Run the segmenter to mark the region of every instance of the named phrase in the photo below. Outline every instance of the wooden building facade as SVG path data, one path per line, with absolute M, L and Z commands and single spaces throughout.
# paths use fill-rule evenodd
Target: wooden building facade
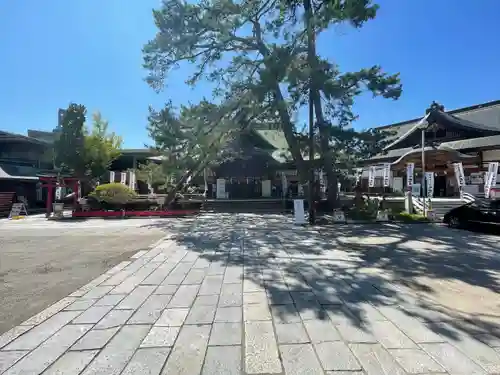
M 415 167 L 414 181 L 419 183 L 422 176 L 422 146 L 424 153 L 425 172 L 434 172 L 434 197 L 453 197 L 459 195 L 459 190 L 454 171 L 453 163 L 462 162 L 468 190 L 473 194 L 483 193 L 484 175 L 488 168 L 488 162 L 500 162 L 500 101 L 497 101 L 446 112 L 444 107 L 434 102 L 427 110 L 424 117 L 392 125 L 385 126 L 380 128 L 387 131 L 391 141 L 383 153 L 364 161 L 364 165 L 361 182 L 363 190 L 382 192 L 382 169 L 385 164 L 390 164 L 391 174 L 391 191 L 405 191 L 407 184 L 406 167 L 408 163 L 414 163 Z M 368 166 L 376 166 L 375 188 L 368 188 Z

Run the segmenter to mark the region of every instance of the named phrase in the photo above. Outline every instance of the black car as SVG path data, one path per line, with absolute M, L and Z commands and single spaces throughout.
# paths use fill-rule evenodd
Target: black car
M 500 200 L 488 201 L 490 200 L 479 200 L 454 208 L 444 215 L 443 222 L 451 227 L 482 231 L 495 232 L 500 232 Z

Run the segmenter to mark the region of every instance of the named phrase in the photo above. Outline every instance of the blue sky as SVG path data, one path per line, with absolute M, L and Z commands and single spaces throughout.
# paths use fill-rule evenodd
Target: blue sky
M 0 0 L 0 130 L 25 133 L 28 128 L 50 130 L 56 126 L 58 107 L 65 107 L 72 101 L 86 105 L 90 112 L 100 110 L 104 118 L 109 119 L 112 130 L 123 136 L 125 147 L 142 147 L 149 140 L 145 129 L 148 104 L 158 107 L 171 98 L 177 105 L 211 95 L 205 84 L 193 89 L 184 84 L 186 69 L 178 71 L 170 79 L 164 92 L 157 94 L 142 80 L 146 73 L 142 68 L 141 47 L 155 32 L 150 10 L 159 4 L 159 0 Z M 387 72 L 400 72 L 404 90 L 400 101 L 390 101 L 363 96 L 355 106 L 360 117 L 355 126 L 366 128 L 414 118 L 422 115 L 433 99 L 451 109 L 500 99 L 500 21 L 500 0 L 461 1 L 453 0 L 380 0 L 381 9 L 378 17 L 359 31 L 336 27 L 320 38 L 318 48 L 321 54 L 338 62 L 344 71 L 380 64 Z

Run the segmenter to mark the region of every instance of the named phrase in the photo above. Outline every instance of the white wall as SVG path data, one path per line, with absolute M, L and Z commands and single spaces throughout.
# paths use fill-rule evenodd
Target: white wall
M 500 150 L 489 150 L 485 151 L 482 151 L 483 162 L 496 161 L 500 161 Z

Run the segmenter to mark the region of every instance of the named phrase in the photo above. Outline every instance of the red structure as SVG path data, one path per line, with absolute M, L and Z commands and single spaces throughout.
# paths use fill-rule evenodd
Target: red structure
M 199 210 L 177 210 L 173 211 L 83 211 L 81 212 L 75 211 L 72 213 L 72 217 L 88 217 L 105 217 L 109 218 L 114 217 L 114 218 L 137 217 L 155 217 L 178 216 L 183 216 L 194 215 L 199 214 Z
M 39 179 L 42 183 L 41 187 L 47 187 L 46 215 L 46 217 L 50 217 L 52 210 L 53 199 L 54 189 L 58 187 L 70 187 L 75 193 L 78 192 L 78 189 L 80 181 L 78 178 L 74 177 L 43 176 L 40 176 Z M 75 207 L 78 199 L 78 194 L 74 194 L 74 199 Z

